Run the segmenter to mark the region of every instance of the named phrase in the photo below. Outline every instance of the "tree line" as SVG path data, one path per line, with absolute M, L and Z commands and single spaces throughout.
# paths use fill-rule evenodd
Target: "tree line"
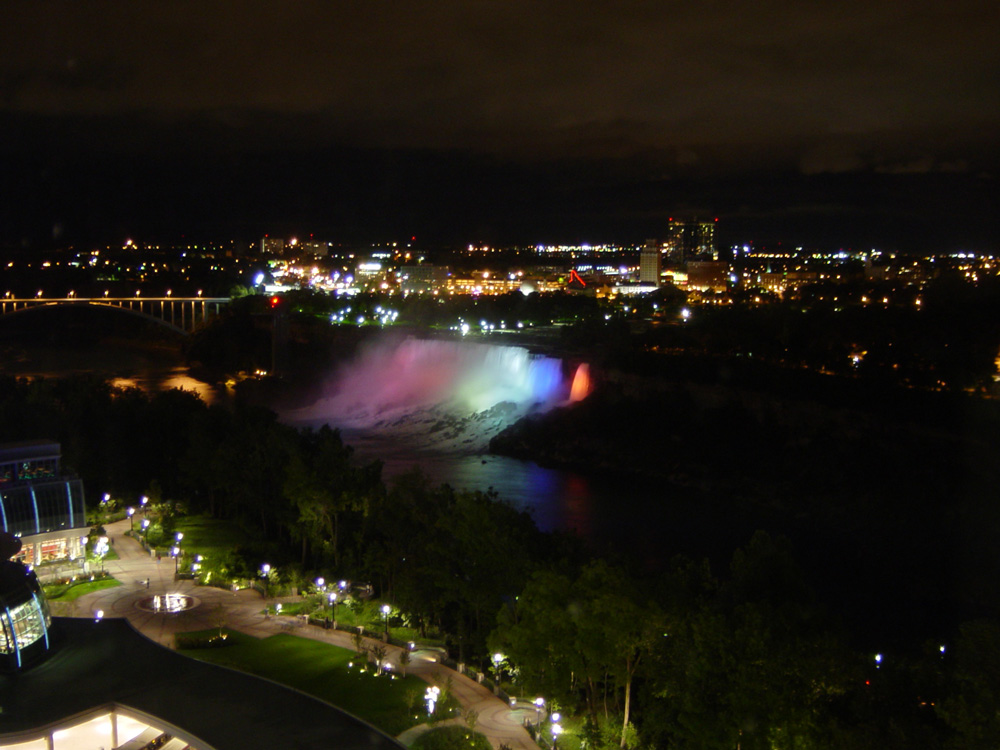
M 238 523 L 255 538 L 254 547 L 238 551 L 249 566 L 268 558 L 309 578 L 315 571 L 372 582 L 380 596 L 408 613 L 418 626 L 447 632 L 449 649 L 461 660 L 483 666 L 501 652 L 500 677 L 516 691 L 547 696 L 549 704 L 586 717 L 583 732 L 589 746 L 743 748 L 858 747 L 995 747 L 1000 738 L 996 699 L 1000 692 L 1000 625 L 986 620 L 965 623 L 948 643 L 929 642 L 923 650 L 888 649 L 879 659 L 849 641 L 834 614 L 817 600 L 785 541 L 759 533 L 733 555 L 729 570 L 721 574 L 702 562 L 679 558 L 652 573 L 624 556 L 597 559 L 574 537 L 541 534 L 530 518 L 491 494 L 434 485 L 417 471 L 386 484 L 378 462 L 358 463 L 335 429 L 292 429 L 268 410 L 251 405 L 209 406 L 192 394 L 174 390 L 151 395 L 91 378 L 26 381 L 0 377 L 0 442 L 44 438 L 62 443 L 64 463 L 83 478 L 91 500 L 107 492 L 124 497 L 152 494 L 158 502 Z

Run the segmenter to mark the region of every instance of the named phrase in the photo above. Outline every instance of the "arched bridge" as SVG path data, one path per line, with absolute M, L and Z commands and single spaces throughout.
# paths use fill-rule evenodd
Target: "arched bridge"
M 183 334 L 191 333 L 198 326 L 219 313 L 220 309 L 231 301 L 228 297 L 219 298 L 193 297 L 109 297 L 105 296 L 88 298 L 73 295 L 63 298 L 52 298 L 38 297 L 32 298 L 0 297 L 0 315 L 26 312 L 52 306 L 85 305 L 118 309 L 124 312 L 150 319 Z

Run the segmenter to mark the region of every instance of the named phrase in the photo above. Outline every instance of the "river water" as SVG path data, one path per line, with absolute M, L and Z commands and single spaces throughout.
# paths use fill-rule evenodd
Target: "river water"
M 388 480 L 416 467 L 436 483 L 446 483 L 458 489 L 494 490 L 501 500 L 529 513 L 541 530 L 570 532 L 592 544 L 596 551 L 619 551 L 634 555 L 653 565 L 680 553 L 695 557 L 708 556 L 723 565 L 733 550 L 745 544 L 761 520 L 719 506 L 697 492 L 665 483 L 625 476 L 588 475 L 568 470 L 543 467 L 533 462 L 488 454 L 465 455 L 424 449 L 407 442 L 345 428 L 341 434 L 360 460 L 380 460 L 383 464 L 383 476 Z

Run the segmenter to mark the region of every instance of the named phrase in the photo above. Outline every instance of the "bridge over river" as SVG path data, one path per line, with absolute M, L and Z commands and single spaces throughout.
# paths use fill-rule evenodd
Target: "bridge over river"
M 212 317 L 219 314 L 220 310 L 231 301 L 229 297 L 176 297 L 172 296 L 158 297 L 143 297 L 138 295 L 133 297 L 81 297 L 73 295 L 62 298 L 46 297 L 18 298 L 8 295 L 0 298 L 0 316 L 27 313 L 54 306 L 90 306 L 110 308 L 156 321 L 166 327 L 183 334 L 189 334 Z

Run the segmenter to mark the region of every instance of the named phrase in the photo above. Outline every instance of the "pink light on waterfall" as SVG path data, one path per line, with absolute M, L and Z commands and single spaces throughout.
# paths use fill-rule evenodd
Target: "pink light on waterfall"
M 592 386 L 589 371 L 589 365 L 586 363 L 581 363 L 575 371 L 570 391 L 570 402 L 577 402 L 582 400 L 590 394 Z

